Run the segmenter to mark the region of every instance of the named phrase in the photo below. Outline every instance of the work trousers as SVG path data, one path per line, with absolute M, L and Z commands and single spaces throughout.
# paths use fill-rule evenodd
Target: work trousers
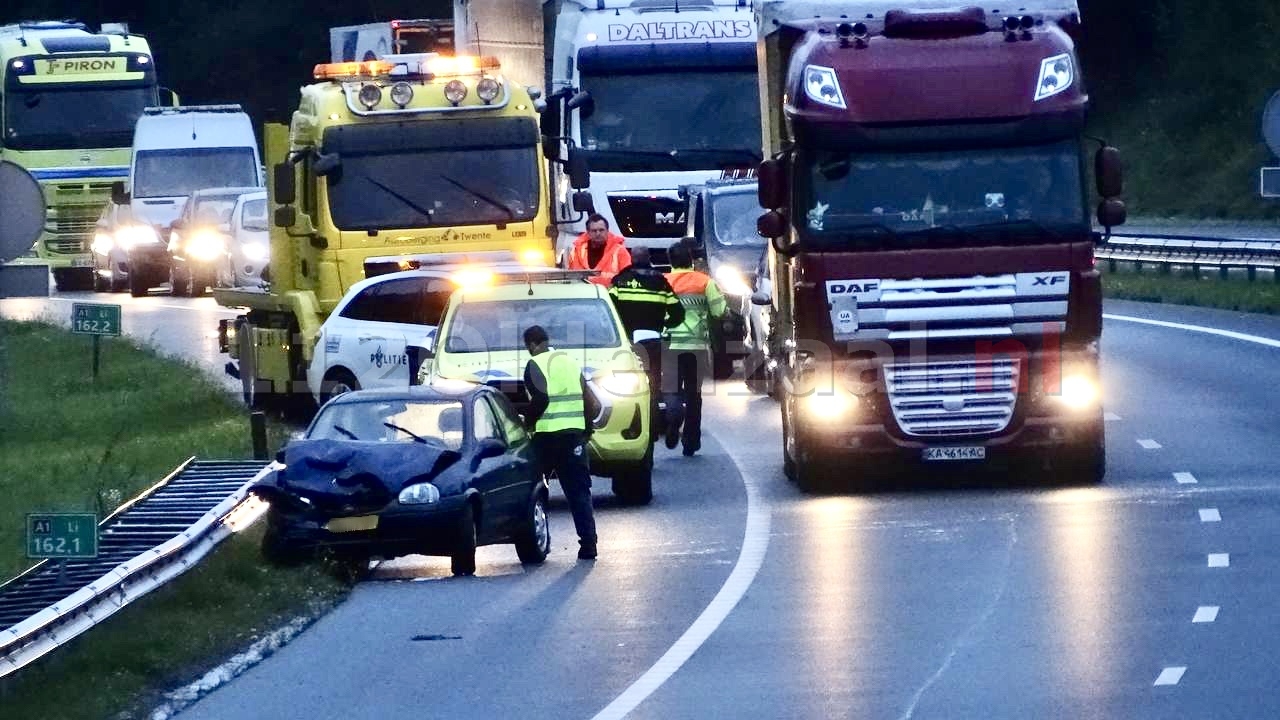
M 535 433 L 533 440 L 544 477 L 554 473 L 558 479 L 568 502 L 580 543 L 587 545 L 595 545 L 597 538 L 592 502 L 589 462 L 586 434 L 580 430 L 561 430 L 549 433 Z
M 675 369 L 674 383 L 668 376 L 665 399 L 667 423 L 683 424 L 681 438 L 683 449 L 690 451 L 699 451 L 701 443 L 701 414 L 702 410 L 701 387 L 707 370 L 708 354 L 706 350 L 693 350 L 671 349 L 668 354 L 666 362 L 668 369 Z
M 663 431 L 663 417 L 659 409 L 659 401 L 662 396 L 663 341 L 659 338 L 655 338 L 637 343 L 644 353 L 642 358 L 650 389 L 650 442 L 656 442 L 658 437 Z

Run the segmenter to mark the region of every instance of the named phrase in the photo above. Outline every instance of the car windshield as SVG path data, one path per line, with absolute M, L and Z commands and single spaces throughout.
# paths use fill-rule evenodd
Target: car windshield
M 218 148 L 189 148 L 136 151 L 134 162 L 133 196 L 141 198 L 189 196 L 199 189 L 208 188 L 258 186 L 258 171 L 254 149 L 250 147 L 222 147 Z
M 595 112 L 581 120 L 582 145 L 589 152 L 591 170 L 622 172 L 688 170 L 713 170 L 729 167 L 753 166 L 759 161 L 760 117 L 756 74 L 754 70 L 719 70 L 707 71 L 676 71 L 582 75 L 582 86 L 594 99 Z
M 457 306 L 449 325 L 445 342 L 445 352 L 459 353 L 524 350 L 523 333 L 531 325 L 540 325 L 548 332 L 551 346 L 561 349 L 576 348 L 592 349 L 618 347 L 620 340 L 616 320 L 607 301 L 599 298 L 575 298 L 571 299 L 543 299 L 463 302 Z
M 983 238 L 983 233 L 1017 227 L 1040 229 L 1051 235 L 1065 229 L 1088 228 L 1080 148 L 1074 139 L 1046 145 L 919 153 L 852 153 L 845 151 L 819 151 L 806 154 L 798 171 L 797 223 L 808 241 L 818 247 L 840 246 L 850 240 L 873 238 L 882 243 L 954 240 L 947 235 Z
M 215 226 L 228 223 L 238 195 L 204 195 L 198 196 L 191 216 L 195 225 L 202 226 Z
M 753 192 L 735 192 L 707 196 L 708 211 L 711 217 L 711 225 L 715 241 L 721 245 L 732 247 L 763 247 L 766 241 L 757 233 L 757 221 L 762 211 L 758 203 L 757 195 L 753 188 Z
M 454 400 L 429 401 L 425 400 L 380 400 L 354 402 L 333 402 L 322 407 L 307 435 L 308 439 L 351 440 L 385 442 L 418 442 L 439 443 L 450 449 L 460 449 L 464 440 L 463 409 L 461 402 Z
M 135 123 L 145 107 L 158 104 L 156 86 L 99 88 L 76 86 L 71 88 L 7 89 L 4 105 L 4 146 L 16 150 L 80 149 L 97 148 L 126 148 L 131 145 Z
M 242 214 L 242 228 L 249 231 L 268 231 L 267 216 L 267 207 L 266 198 L 260 199 L 245 201 Z

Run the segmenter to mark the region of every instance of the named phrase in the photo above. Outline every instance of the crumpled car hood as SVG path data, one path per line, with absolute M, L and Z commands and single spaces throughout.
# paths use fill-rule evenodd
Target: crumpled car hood
M 285 468 L 259 482 L 253 489 L 268 501 L 298 503 L 295 499 L 303 497 L 310 501 L 309 509 L 328 515 L 356 514 L 380 509 L 397 497 L 400 491 L 409 484 L 431 481 L 461 458 L 460 454 L 441 445 L 422 443 L 391 443 L 324 440 L 300 440 L 289 443 L 284 450 Z

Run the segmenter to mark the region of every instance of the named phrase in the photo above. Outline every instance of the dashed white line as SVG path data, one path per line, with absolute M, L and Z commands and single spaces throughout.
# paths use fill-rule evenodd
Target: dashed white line
M 1212 553 L 1207 556 L 1207 565 L 1211 568 L 1220 568 L 1229 567 L 1230 561 L 1228 553 Z
M 1178 484 L 1196 484 L 1198 481 L 1192 473 L 1188 472 L 1176 472 L 1172 474 Z
M 1163 445 L 1152 439 L 1140 439 L 1136 442 L 1144 449 L 1149 450 L 1160 449 Z
M 1153 686 L 1173 686 L 1179 683 L 1187 669 L 1185 666 L 1175 666 L 1173 667 L 1167 667 L 1163 669 L 1155 681 Z
M 1216 621 L 1220 608 L 1219 606 L 1199 606 L 1192 620 L 1193 623 L 1211 623 Z
M 1121 416 L 1113 412 L 1105 412 L 1104 415 L 1104 422 L 1113 422 L 1122 420 Z
M 1219 510 L 1215 508 L 1205 508 L 1198 511 L 1201 522 L 1209 523 L 1210 522 L 1221 522 L 1221 516 Z

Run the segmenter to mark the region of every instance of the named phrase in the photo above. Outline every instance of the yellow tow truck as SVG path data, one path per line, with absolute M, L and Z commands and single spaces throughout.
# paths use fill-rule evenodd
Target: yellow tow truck
M 305 86 L 290 126 L 268 124 L 264 131 L 264 154 L 273 174 L 267 190 L 272 209 L 268 287 L 261 289 L 221 289 L 213 291 L 218 304 L 248 310 L 235 319 L 219 322 L 220 349 L 232 358 L 226 371 L 242 381 L 246 404 L 255 407 L 268 399 L 309 402 L 306 375 L 319 327 L 353 283 L 386 272 L 456 262 L 549 264 L 553 263 L 547 183 L 538 127 L 538 89 L 519 87 L 505 80 L 494 57 L 427 55 L 388 55 L 378 60 L 317 65 L 314 84 Z

